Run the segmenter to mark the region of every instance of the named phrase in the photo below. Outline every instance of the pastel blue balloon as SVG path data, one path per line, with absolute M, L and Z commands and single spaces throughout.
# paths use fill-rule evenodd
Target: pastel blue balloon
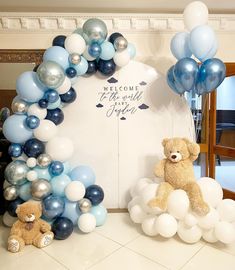
M 128 43 L 127 49 L 131 59 L 133 59 L 135 57 L 136 53 L 136 48 L 134 44 L 130 43 Z
M 96 226 L 99 227 L 97 226 L 101 226 L 105 223 L 107 216 L 107 212 L 106 208 L 102 205 L 96 205 L 98 206 L 93 206 L 90 211 L 90 213 L 94 215 L 96 219 Z
M 53 194 L 64 198 L 65 194 L 64 192 L 66 187 L 71 181 L 70 177 L 65 174 L 61 174 L 61 175 L 53 177 L 51 180 L 51 183 Z
M 205 58 L 212 48 L 214 43 L 216 42 L 216 39 L 215 34 L 213 30 L 210 26 L 206 25 L 201 25 L 196 27 L 191 31 L 190 36 L 190 41 L 189 45 L 192 52 L 197 58 L 201 61 Z
M 218 42 L 216 39 L 211 49 L 207 55 L 202 59 L 200 60 L 203 62 L 207 60 L 208 59 L 210 59 L 214 57 L 218 49 Z
M 49 181 L 51 180 L 51 176 L 48 170 L 48 168 L 41 168 L 38 166 L 37 166 L 33 169 L 36 173 L 37 171 L 38 178 L 40 178 L 45 179 Z
M 167 75 L 167 82 L 170 88 L 176 93 L 180 95 L 182 95 L 185 91 L 175 80 L 173 72 L 174 70 L 174 66 L 173 66 L 168 70 Z
M 79 76 L 84 75 L 87 71 L 88 67 L 88 63 L 86 59 L 82 56 L 81 55 L 81 60 L 79 64 L 77 65 L 73 65 L 71 66 L 75 68 L 77 72 L 77 76 Z
M 33 130 L 27 127 L 25 122 L 27 117 L 26 115 L 16 115 L 16 114 L 11 116 L 6 119 L 3 125 L 3 133 L 7 140 L 8 140 L 13 143 L 17 143 L 21 144 L 33 137 Z
M 68 161 L 63 163 L 64 169 L 63 173 L 64 171 L 64 174 L 70 174 L 68 173 L 72 170 L 71 169 L 69 162 Z
M 112 59 L 115 53 L 115 50 L 112 43 L 107 41 L 104 41 L 101 45 L 101 52 L 99 58 L 103 59 L 104 60 L 108 60 Z
M 47 89 L 39 80 L 37 76 L 36 72 L 30 71 L 28 71 L 23 73 L 17 78 L 16 85 L 16 91 L 19 97 L 24 100 L 31 103 L 38 102 L 44 95 L 44 93 Z
M 19 191 L 19 196 L 22 200 L 27 201 L 32 198 L 31 191 L 31 182 L 28 182 L 20 186 Z
M 59 99 L 56 101 L 52 103 L 49 103 L 48 107 L 47 105 L 47 109 L 51 109 L 50 110 L 54 109 L 59 108 L 61 104 L 61 100 L 59 96 Z
M 94 184 L 95 182 L 96 177 L 94 171 L 88 166 L 81 165 L 83 166 L 78 166 L 73 169 L 70 173 L 69 175 L 72 181 L 76 181 L 77 180 L 83 183 L 85 187 L 87 187 Z
M 43 56 L 43 61 L 53 61 L 57 63 L 65 70 L 69 67 L 69 53 L 63 47 L 57 46 L 53 46 L 49 48 L 45 51 L 45 52 Z
M 199 70 L 197 62 L 194 59 L 190 58 L 182 58 L 184 59 L 180 59 L 175 65 L 173 72 L 175 80 L 184 90 L 188 92 L 194 89 L 196 84 L 198 73 Z
M 71 202 L 67 200 L 65 200 L 65 206 L 64 211 L 62 215 L 62 217 L 65 217 L 70 219 L 73 223 L 75 225 L 77 224 L 79 216 L 81 215 L 81 213 L 78 207 L 77 206 L 77 202 Z
M 172 38 L 170 46 L 172 54 L 179 60 L 186 57 L 191 57 L 192 53 L 190 49 L 189 44 L 190 34 L 186 32 L 181 32 L 179 33 L 178 33 Z

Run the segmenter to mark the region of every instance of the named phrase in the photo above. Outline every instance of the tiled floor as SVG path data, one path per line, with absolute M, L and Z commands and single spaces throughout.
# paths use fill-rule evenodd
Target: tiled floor
M 106 224 L 102 227 L 96 229 L 96 231 L 90 234 L 83 234 L 76 230 L 71 237 L 64 241 L 59 241 L 55 240 L 51 246 L 43 249 L 37 249 L 32 246 L 28 246 L 20 253 L 16 254 L 12 254 L 6 251 L 6 240 L 8 236 L 9 229 L 0 224 L 0 269 L 7 270 L 18 270 L 31 268 L 35 270 L 48 269 L 53 270 L 68 269 L 81 270 L 85 269 L 96 270 L 164 270 L 168 269 L 197 270 L 235 270 L 235 245 L 227 246 L 220 244 L 210 245 L 202 241 L 192 245 L 186 244 L 180 241 L 177 237 L 166 240 L 158 236 L 152 238 L 143 235 L 139 226 L 134 226 L 127 213 L 120 213 L 118 214 L 109 214 Z

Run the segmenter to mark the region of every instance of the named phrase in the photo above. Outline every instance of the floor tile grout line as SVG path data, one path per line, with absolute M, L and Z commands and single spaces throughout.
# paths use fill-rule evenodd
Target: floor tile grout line
M 48 253 L 47 253 L 45 249 L 41 249 L 42 251 L 43 253 L 44 251 L 44 255 L 45 254 L 52 259 L 64 267 L 65 269 L 70 270 L 67 266 L 62 263 L 63 262 L 58 261 L 58 259 L 57 259 Z

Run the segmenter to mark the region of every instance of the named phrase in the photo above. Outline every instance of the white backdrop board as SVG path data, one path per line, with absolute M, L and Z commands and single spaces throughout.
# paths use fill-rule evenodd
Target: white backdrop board
M 169 89 L 165 77 L 160 74 L 153 68 L 139 62 L 131 61 L 127 66 L 119 70 L 109 78 L 104 78 L 94 75 L 88 78 L 80 78 L 74 86 L 78 96 L 75 102 L 64 109 L 65 119 L 59 130 L 60 134 L 70 137 L 75 145 L 75 154 L 72 161 L 73 164 L 85 164 L 90 166 L 95 170 L 98 184 L 102 186 L 105 192 L 105 206 L 109 208 L 125 208 L 129 199 L 128 189 L 141 177 L 153 177 L 153 167 L 156 162 L 163 157 L 161 142 L 164 137 L 182 136 L 194 139 L 194 127 L 191 112 L 184 98 L 175 94 Z

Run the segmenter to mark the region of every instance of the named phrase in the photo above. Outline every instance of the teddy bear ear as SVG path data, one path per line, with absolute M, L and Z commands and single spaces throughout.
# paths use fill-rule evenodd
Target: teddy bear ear
M 20 210 L 21 205 L 18 205 L 15 211 L 17 215 L 19 215 L 17 214 L 21 211 Z
M 162 142 L 162 145 L 164 148 L 169 140 L 168 138 L 164 138 Z
M 187 138 L 182 138 L 185 143 L 188 144 L 193 143 Z

